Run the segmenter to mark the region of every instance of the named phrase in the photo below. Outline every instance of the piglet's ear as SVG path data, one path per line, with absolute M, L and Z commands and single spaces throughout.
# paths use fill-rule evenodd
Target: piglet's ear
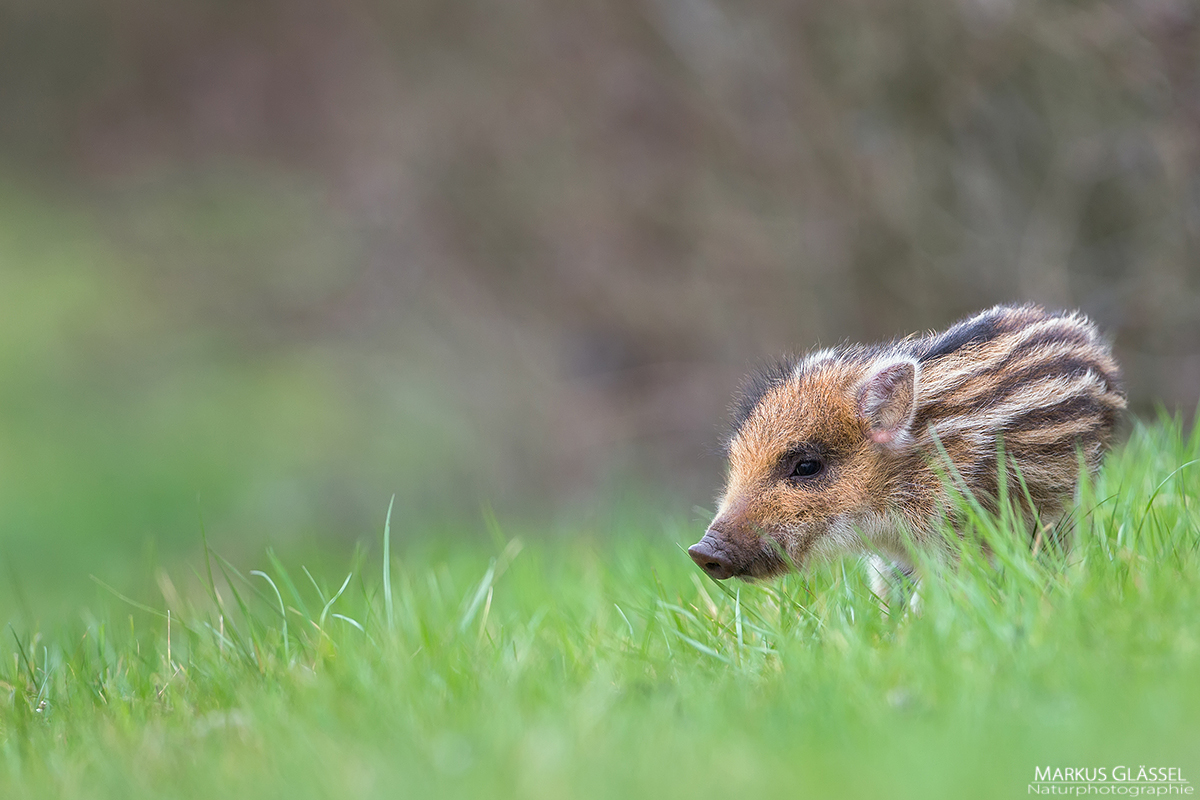
M 916 386 L 919 368 L 914 360 L 906 359 L 873 365 L 862 383 L 858 393 L 858 414 L 865 424 L 868 437 L 879 445 L 895 449 L 907 446 L 911 440 L 910 428 L 915 414 L 916 396 Z

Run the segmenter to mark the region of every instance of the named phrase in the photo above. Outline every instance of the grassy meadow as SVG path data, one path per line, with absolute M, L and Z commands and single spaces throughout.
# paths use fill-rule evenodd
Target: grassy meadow
M 822 3 L 657 0 L 627 3 L 282 0 L 276 3 L 0 0 L 0 800 L 188 798 L 981 798 L 1030 797 L 1038 769 L 1169 770 L 1200 783 L 1200 367 L 1200 6 L 1194 0 L 1064 3 L 1006 0 Z M 1073 510 L 1071 549 L 963 505 L 969 523 L 953 566 L 929 564 L 919 611 L 883 608 L 853 557 L 763 584 L 711 582 L 685 554 L 704 531 L 722 467 L 718 443 L 728 397 L 748 368 L 772 354 L 935 329 L 1000 301 L 1082 309 L 1112 340 L 1131 408 L 1120 443 Z M 1126 796 L 1147 786 L 1107 784 Z
M 1036 767 L 1177 767 L 1193 782 L 1200 774 L 1200 430 L 1165 419 L 1135 428 L 1080 501 L 1072 551 L 1016 546 L 1004 520 L 975 519 L 974 532 L 997 548 L 993 565 L 966 546 L 961 565 L 924 584 L 922 613 L 885 614 L 870 593 L 864 571 L 852 560 L 767 584 L 716 584 L 701 576 L 682 551 L 700 531 L 691 519 L 639 515 L 601 536 L 547 536 L 484 513 L 488 544 L 441 543 L 413 536 L 398 513 L 348 559 L 306 563 L 285 550 L 229 559 L 204 548 L 188 563 L 146 574 L 132 597 L 97 574 L 91 597 L 66 613 L 15 612 L 0 644 L 0 795 L 7 797 L 716 797 L 720 796 L 1025 797 Z

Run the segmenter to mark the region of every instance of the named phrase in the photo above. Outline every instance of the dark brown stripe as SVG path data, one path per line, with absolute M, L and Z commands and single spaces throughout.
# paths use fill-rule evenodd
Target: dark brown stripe
M 1111 411 L 1093 397 L 1085 395 L 1076 395 L 1045 407 L 1024 412 L 1011 419 L 1005 426 L 1005 431 L 1020 431 L 1063 422 L 1082 419 L 1086 417 L 1098 417 L 1101 422 L 1106 421 L 1106 409 L 1111 417 Z
M 1064 344 L 1075 345 L 1102 357 L 1108 356 L 1108 352 L 1095 342 L 1090 331 L 1081 331 L 1076 325 L 1063 328 L 1056 328 L 1045 331 L 1018 344 L 1001 360 L 984 371 L 991 373 L 998 373 L 1002 372 L 1024 356 L 1040 348 Z M 1117 376 L 1110 374 L 1093 361 L 1093 367 L 1105 381 L 1110 392 L 1118 387 L 1119 381 Z
M 921 432 L 937 420 L 980 413 L 1001 404 L 1020 392 L 1026 390 L 1036 382 L 1057 377 L 1080 378 L 1090 370 L 1096 373 L 1105 383 L 1107 391 L 1112 392 L 1113 379 L 1096 361 L 1073 357 L 1061 357 L 1051 360 L 1038 362 L 1008 374 L 1003 374 L 990 370 L 972 374 L 958 391 L 962 392 L 973 382 L 982 377 L 994 377 L 998 380 L 967 395 L 968 399 L 956 402 L 950 399 L 934 401 L 919 410 L 914 419 L 914 429 Z
M 1002 307 L 986 315 L 957 323 L 943 333 L 934 336 L 918 347 L 915 353 L 917 360 L 923 363 L 941 358 L 965 347 L 992 340 L 1004 334 L 1012 332 L 1029 323 L 1028 314 L 1013 313 L 1023 311 L 1034 311 L 1034 308 L 1024 307 L 1014 308 Z

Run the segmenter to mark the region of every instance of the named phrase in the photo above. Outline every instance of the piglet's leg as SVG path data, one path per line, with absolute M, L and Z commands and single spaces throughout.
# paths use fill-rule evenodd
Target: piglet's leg
M 919 581 L 914 568 L 910 565 L 902 564 L 879 555 L 871 555 L 866 560 L 872 590 L 886 613 L 901 612 L 906 607 L 914 613 L 921 613 L 921 600 L 919 592 Z

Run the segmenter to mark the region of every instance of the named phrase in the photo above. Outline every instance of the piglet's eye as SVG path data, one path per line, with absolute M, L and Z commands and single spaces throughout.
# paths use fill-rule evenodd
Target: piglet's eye
M 789 477 L 796 478 L 803 478 L 815 476 L 824 469 L 821 461 L 813 459 L 805 459 L 799 461 L 793 469 Z

